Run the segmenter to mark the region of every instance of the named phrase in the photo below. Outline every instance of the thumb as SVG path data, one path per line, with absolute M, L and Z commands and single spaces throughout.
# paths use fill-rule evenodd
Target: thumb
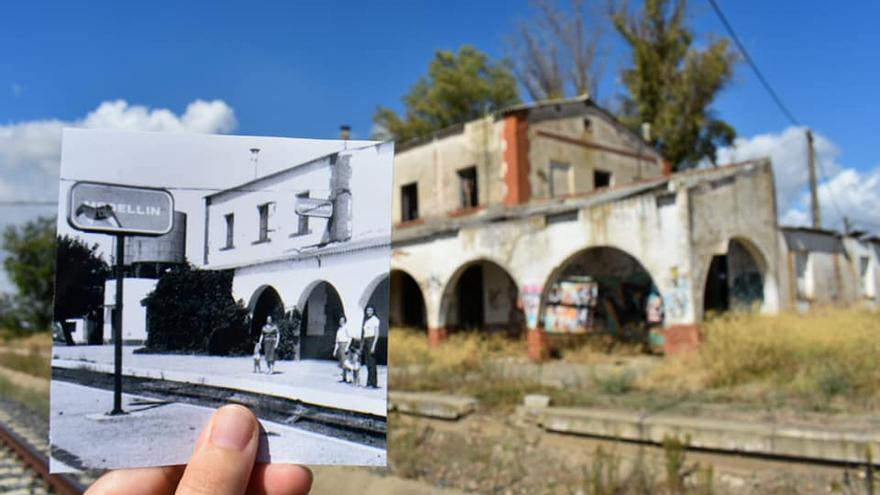
M 253 413 L 243 406 L 234 405 L 222 407 L 214 414 L 203 435 L 203 439 L 197 444 L 195 451 L 181 479 L 176 494 L 181 495 L 241 495 L 245 493 L 255 461 L 259 437 L 259 425 Z

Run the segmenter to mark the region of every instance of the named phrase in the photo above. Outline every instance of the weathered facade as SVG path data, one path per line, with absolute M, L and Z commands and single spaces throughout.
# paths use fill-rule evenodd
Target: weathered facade
M 804 310 L 817 306 L 858 304 L 874 308 L 879 307 L 878 290 L 880 283 L 880 238 L 864 238 L 858 234 L 846 235 L 826 230 L 798 227 L 785 227 L 781 229 L 780 246 L 787 269 L 783 297 L 786 306 Z
M 426 141 L 402 146 L 395 159 L 391 312 L 392 324 L 426 328 L 431 339 L 441 342 L 450 330 L 470 327 L 515 332 L 527 329 L 532 347 L 543 347 L 548 333 L 588 332 L 595 326 L 623 334 L 632 326 L 655 327 L 668 349 L 696 344 L 698 325 L 709 311 L 752 309 L 770 313 L 796 306 L 791 298 L 790 251 L 778 226 L 773 171 L 767 160 L 670 175 L 661 158 L 643 141 L 586 98 L 516 107 L 436 134 Z M 860 243 L 862 261 L 850 261 L 847 270 L 874 282 L 866 284 L 859 297 L 876 299 L 877 244 Z M 847 283 L 845 301 L 857 299 L 851 281 Z

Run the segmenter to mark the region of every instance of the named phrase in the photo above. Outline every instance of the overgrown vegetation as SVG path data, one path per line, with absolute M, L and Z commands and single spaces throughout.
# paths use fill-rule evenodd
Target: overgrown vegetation
M 751 314 L 729 314 L 709 320 L 704 327 L 705 340 L 696 354 L 669 360 L 642 384 L 647 388 L 696 392 L 703 390 L 728 393 L 729 397 L 742 398 L 750 393 L 759 397 L 768 393 L 784 394 L 791 399 L 806 401 L 817 407 L 827 408 L 836 400 L 842 409 L 867 408 L 880 397 L 880 369 L 877 365 L 880 348 L 880 315 L 870 310 L 826 308 L 803 314 L 788 313 L 775 316 L 763 316 Z
M 48 355 L 33 350 L 25 353 L 19 353 L 8 351 L 0 351 L 0 367 L 11 369 L 47 380 L 51 378 L 51 368 Z
M 19 386 L 14 384 L 3 376 L 0 376 L 0 397 L 17 402 L 25 406 L 44 419 L 48 420 L 49 412 L 49 397 L 47 393 Z
M 538 393 L 549 395 L 556 406 L 596 406 L 648 410 L 673 410 L 695 412 L 710 404 L 726 404 L 730 413 L 772 409 L 781 416 L 809 411 L 826 413 L 868 411 L 880 404 L 880 368 L 876 365 L 880 350 L 880 318 L 876 312 L 854 309 L 822 309 L 804 315 L 786 314 L 775 316 L 735 313 L 713 318 L 704 325 L 704 342 L 696 353 L 662 358 L 643 355 L 637 346 L 610 346 L 586 340 L 582 346 L 570 346 L 561 352 L 562 360 L 536 365 L 526 361 L 525 340 L 471 333 L 454 334 L 440 349 L 431 349 L 423 332 L 393 328 L 390 350 L 390 387 L 401 390 L 435 391 L 476 396 L 486 408 L 510 408 L 520 403 L 525 394 Z

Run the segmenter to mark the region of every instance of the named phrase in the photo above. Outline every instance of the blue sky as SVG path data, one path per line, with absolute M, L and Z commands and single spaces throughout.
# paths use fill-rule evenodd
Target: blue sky
M 378 104 L 397 105 L 401 94 L 422 74 L 435 49 L 472 44 L 496 56 L 502 56 L 516 22 L 529 16 L 528 1 L 473 2 L 224 2 L 17 2 L 6 7 L 0 23 L 0 122 L 50 118 L 79 118 L 102 101 L 122 98 L 132 103 L 181 111 L 192 99 L 221 99 L 235 109 L 240 133 L 332 137 L 340 123 L 351 123 L 359 134 L 369 134 L 371 114 Z M 794 112 L 803 121 L 835 141 L 852 167 L 872 167 L 879 161 L 872 147 L 880 83 L 880 31 L 875 28 L 880 12 L 879 2 L 773 1 L 719 1 L 759 65 Z M 733 83 L 715 106 L 744 136 L 778 130 L 787 125 L 744 64 Z M 721 26 L 704 0 L 691 0 L 691 16 L 700 34 L 721 33 Z M 615 67 L 625 54 L 611 46 L 614 55 L 602 96 L 615 92 Z
M 58 131 L 62 124 L 140 128 L 138 119 L 155 118 L 149 129 L 305 137 L 336 137 L 340 123 L 352 124 L 355 137 L 369 137 L 372 115 L 378 104 L 399 108 L 400 95 L 424 72 L 435 50 L 471 44 L 496 57 L 504 56 L 517 22 L 528 20 L 531 10 L 527 0 L 492 0 L 477 2 L 454 0 L 443 2 L 117 2 L 17 2 L 6 5 L 0 18 L 0 193 L 0 199 L 56 197 L 49 186 L 54 178 L 48 171 L 57 166 Z M 862 227 L 880 230 L 880 161 L 874 147 L 880 83 L 880 31 L 874 26 L 880 14 L 880 2 L 859 2 L 718 0 L 756 61 L 796 116 L 817 131 L 820 156 L 827 171 L 824 194 L 835 202 L 837 212 L 829 211 L 830 227 L 840 226 L 840 209 L 857 218 Z M 743 139 L 721 156 L 737 160 L 765 153 L 773 156 L 780 192 L 780 215 L 786 223 L 805 222 L 803 188 L 806 175 L 802 131 L 790 126 L 745 64 L 741 64 L 735 79 L 714 105 L 720 115 L 735 126 Z M 629 56 L 614 33 L 609 33 L 607 70 L 598 96 L 609 101 L 622 91 L 616 77 Z M 690 16 L 701 43 L 724 31 L 705 0 L 690 0 Z M 197 108 L 187 121 L 188 108 L 198 100 L 215 104 Z M 121 99 L 116 107 L 101 106 Z

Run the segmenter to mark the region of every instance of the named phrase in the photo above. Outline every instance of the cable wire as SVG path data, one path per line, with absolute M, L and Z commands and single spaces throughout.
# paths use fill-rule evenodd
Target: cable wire
M 715 12 L 721 22 L 737 46 L 746 61 L 752 69 L 759 80 L 781 111 L 792 124 L 796 126 L 801 125 L 784 103 L 765 77 L 756 64 L 736 34 L 731 25 L 715 0 L 707 0 Z

